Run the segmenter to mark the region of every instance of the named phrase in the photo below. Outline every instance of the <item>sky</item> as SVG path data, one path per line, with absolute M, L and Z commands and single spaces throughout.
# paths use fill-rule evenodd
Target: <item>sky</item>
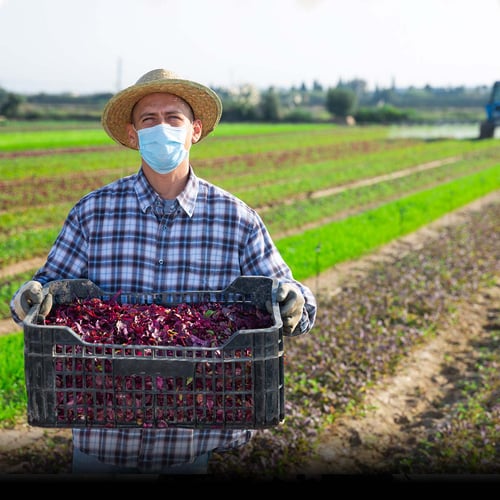
M 251 84 L 261 89 L 320 84 L 325 88 L 335 87 L 339 81 L 365 80 L 369 88 L 422 86 L 445 87 L 491 85 L 500 78 L 500 0 L 84 0 L 0 0 L 0 89 L 23 94 L 71 92 L 77 94 L 115 92 L 135 83 L 144 73 L 156 68 L 165 68 L 212 87 L 229 87 Z

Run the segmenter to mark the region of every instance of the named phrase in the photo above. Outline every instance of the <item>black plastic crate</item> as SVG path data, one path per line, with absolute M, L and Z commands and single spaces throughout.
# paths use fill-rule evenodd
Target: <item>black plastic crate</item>
M 282 324 L 276 299 L 277 281 L 268 277 L 242 276 L 222 291 L 193 291 L 180 293 L 120 294 L 117 301 L 124 303 L 173 305 L 183 303 L 217 302 L 265 309 L 266 302 L 271 301 L 273 307 L 271 328 L 236 331 L 224 345 L 216 347 L 150 346 L 138 345 L 96 344 L 86 342 L 69 327 L 37 324 L 38 306 L 31 309 L 24 322 L 24 339 L 25 373 L 28 402 L 27 414 L 29 425 L 44 427 L 103 427 L 116 428 L 147 427 L 230 428 L 255 429 L 275 426 L 284 420 L 284 372 Z M 115 295 L 104 293 L 90 280 L 60 280 L 47 284 L 56 304 L 70 304 L 77 298 L 97 297 L 103 300 L 117 299 Z

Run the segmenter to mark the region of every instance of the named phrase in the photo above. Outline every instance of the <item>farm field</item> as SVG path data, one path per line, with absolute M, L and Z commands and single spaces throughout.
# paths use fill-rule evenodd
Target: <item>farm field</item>
M 221 127 L 221 131 L 192 149 L 192 162 L 197 174 L 235 193 L 260 213 L 277 244 L 300 280 L 327 269 L 344 260 L 354 258 L 417 228 L 446 213 L 500 188 L 498 157 L 500 152 L 499 142 L 446 139 L 426 141 L 419 138 L 390 139 L 388 128 L 342 128 L 325 125 L 235 126 Z M 0 282 L 0 320 L 9 317 L 4 301 L 46 255 L 71 205 L 87 192 L 124 175 L 133 173 L 138 169 L 137 153 L 105 142 L 103 131 L 85 129 L 80 132 L 87 142 L 71 129 L 67 131 L 1 131 L 0 136 L 0 274 L 6 282 Z
M 251 450 L 234 455 L 236 462 L 214 458 L 214 470 L 220 474 L 235 473 L 236 463 L 245 463 L 250 471 L 258 472 L 259 445 L 275 449 L 277 454 L 261 460 L 261 467 L 276 471 L 283 467 L 283 450 L 296 456 L 288 459 L 297 470 L 305 467 L 303 455 L 312 454 L 308 447 L 319 439 L 319 450 L 328 448 L 323 432 L 327 427 L 334 435 L 341 415 L 362 407 L 363 395 L 384 374 L 393 373 L 401 358 L 409 357 L 415 347 L 432 337 L 458 302 L 494 285 L 498 274 L 498 192 L 500 188 L 500 144 L 498 140 L 478 141 L 472 139 L 405 137 L 396 138 L 388 128 L 342 128 L 329 125 L 268 127 L 227 126 L 192 149 L 192 163 L 197 174 L 237 194 L 261 214 L 277 244 L 299 279 L 306 280 L 317 293 L 323 313 L 309 336 L 287 342 L 289 370 L 288 375 L 289 425 L 275 432 L 261 432 Z M 115 146 L 93 130 L 87 130 L 86 142 L 81 143 L 83 134 L 63 131 L 11 132 L 3 130 L 0 134 L 0 322 L 0 332 L 19 339 L 21 331 L 9 318 L 8 302 L 13 293 L 42 262 L 71 205 L 87 191 L 137 170 L 137 153 Z M 368 283 L 353 271 L 343 275 L 355 281 L 347 285 L 330 273 L 349 263 L 358 262 L 396 241 L 401 241 L 461 208 L 484 199 L 493 200 L 485 209 L 484 215 L 458 230 L 444 229 L 437 245 L 444 253 L 426 256 L 423 250 L 395 257 L 391 264 L 376 265 Z M 379 353 L 362 355 L 350 345 L 359 330 L 377 349 L 373 335 L 380 340 Z M 476 466 L 475 471 L 498 472 L 500 464 L 482 456 L 483 468 Z M 336 473 L 336 464 L 322 455 L 321 472 Z M 409 471 L 412 466 L 403 460 L 397 466 L 384 462 L 385 470 Z M 359 460 L 346 471 L 357 473 L 370 471 L 374 463 L 360 466 Z M 351 306 L 351 326 L 332 319 L 332 311 L 342 318 Z M 458 265 L 448 244 L 469 256 Z M 410 269 L 422 274 L 405 284 L 401 281 Z M 499 359 L 483 362 L 487 372 Z M 363 286 L 366 296 L 359 295 L 358 286 Z M 354 312 L 360 303 L 366 312 Z M 309 415 L 301 408 L 306 400 Z M 391 275 L 391 269 L 399 269 L 399 274 Z M 49 467 L 66 467 L 56 463 Z

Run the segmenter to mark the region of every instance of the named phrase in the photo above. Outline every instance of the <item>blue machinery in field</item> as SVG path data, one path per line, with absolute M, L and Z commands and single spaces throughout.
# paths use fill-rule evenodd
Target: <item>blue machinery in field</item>
M 485 139 L 494 137 L 495 127 L 500 126 L 500 81 L 496 81 L 493 86 L 490 99 L 485 106 L 486 116 L 486 121 L 481 122 L 479 139 Z

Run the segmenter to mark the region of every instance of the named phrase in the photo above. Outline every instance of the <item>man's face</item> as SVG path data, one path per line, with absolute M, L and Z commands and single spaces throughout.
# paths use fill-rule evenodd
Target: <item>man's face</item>
M 161 93 L 154 93 L 146 96 L 136 103 L 132 113 L 132 124 L 128 125 L 129 140 L 134 147 L 137 147 L 138 142 L 136 130 L 152 127 L 161 124 L 167 124 L 174 127 L 179 127 L 186 126 L 188 131 L 185 145 L 186 149 L 190 148 L 192 143 L 197 142 L 201 134 L 201 120 L 195 120 L 191 108 L 184 100 L 173 94 Z

